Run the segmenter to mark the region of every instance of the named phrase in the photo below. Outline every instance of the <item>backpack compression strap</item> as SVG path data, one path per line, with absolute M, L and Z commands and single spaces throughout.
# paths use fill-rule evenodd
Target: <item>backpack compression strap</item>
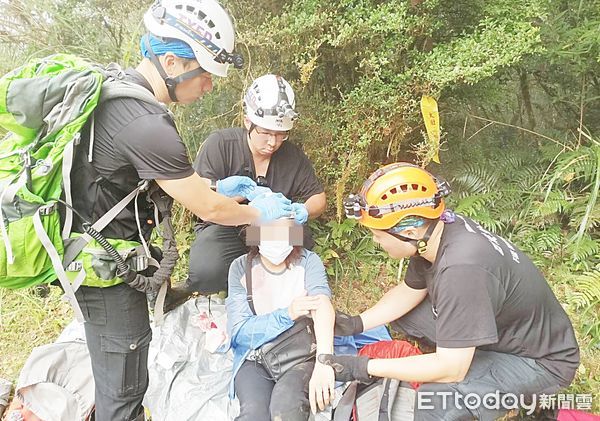
M 78 304 L 75 294 L 75 289 L 71 284 L 62 265 L 61 258 L 45 230 L 41 221 L 40 213 L 45 211 L 48 207 L 40 207 L 33 216 L 34 227 L 40 241 L 46 250 L 50 258 L 57 277 L 64 291 L 64 297 L 71 306 L 73 308 L 75 317 L 80 323 L 84 322 L 84 318 L 81 310 Z M 81 283 L 85 277 L 85 271 L 82 270 L 78 275 L 75 283 Z

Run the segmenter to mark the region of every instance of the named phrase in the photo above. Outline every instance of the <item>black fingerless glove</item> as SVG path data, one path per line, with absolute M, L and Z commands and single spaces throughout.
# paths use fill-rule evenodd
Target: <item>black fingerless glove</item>
M 362 320 L 359 315 L 353 316 L 344 313 L 336 310 L 334 329 L 334 334 L 338 336 L 350 336 L 359 333 L 363 332 L 364 328 Z
M 369 383 L 373 381 L 373 379 L 368 373 L 367 366 L 368 368 L 369 357 L 363 356 L 337 356 L 330 354 L 320 354 L 318 357 L 318 361 L 323 364 L 331 366 L 334 370 L 336 380 L 343 381 L 349 381 L 356 380 L 362 383 Z

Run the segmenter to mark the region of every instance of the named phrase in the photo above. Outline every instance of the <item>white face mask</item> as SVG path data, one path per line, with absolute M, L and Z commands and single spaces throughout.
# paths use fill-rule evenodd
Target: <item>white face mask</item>
M 293 250 L 293 246 L 290 245 L 288 241 L 281 241 L 270 240 L 266 241 L 261 241 L 259 244 L 259 253 L 268 260 L 275 265 L 278 265 L 284 262 L 285 260 Z

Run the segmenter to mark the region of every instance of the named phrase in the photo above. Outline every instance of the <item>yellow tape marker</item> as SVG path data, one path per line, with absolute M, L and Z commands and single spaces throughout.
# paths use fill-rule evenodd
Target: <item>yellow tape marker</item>
M 428 136 L 432 146 L 435 152 L 433 157 L 433 161 L 439 164 L 440 132 L 439 118 L 438 105 L 434 98 L 427 96 L 423 96 L 421 100 L 421 110 L 424 120 Z

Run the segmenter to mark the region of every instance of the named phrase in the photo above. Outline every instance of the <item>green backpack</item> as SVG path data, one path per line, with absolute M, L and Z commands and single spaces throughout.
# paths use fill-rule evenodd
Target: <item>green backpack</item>
M 29 287 L 59 280 L 68 300 L 72 305 L 79 320 L 83 319 L 74 294 L 79 285 L 110 286 L 123 281 L 115 263 L 142 254 L 130 252 L 141 247 L 140 243 L 116 239 L 107 241 L 99 233 L 115 216 L 148 187 L 148 183 L 141 184 L 90 227 L 89 233 L 71 233 L 72 219 L 70 174 L 75 149 L 80 140 L 81 130 L 101 102 L 115 97 L 131 97 L 152 103 L 160 104 L 149 91 L 135 84 L 121 80 L 123 73 L 117 65 L 102 68 L 77 57 L 64 54 L 34 60 L 0 78 L 0 126 L 8 132 L 0 144 L 0 287 L 13 289 Z M 110 274 L 105 276 L 106 270 L 93 266 L 99 255 L 100 260 L 107 262 Z M 133 265 L 140 259 L 129 259 L 128 264 L 138 271 L 145 268 Z M 64 222 L 59 216 L 58 207 L 62 203 L 65 208 Z M 146 259 L 150 259 L 147 246 L 142 238 Z M 66 245 L 69 241 L 72 246 L 65 256 Z

